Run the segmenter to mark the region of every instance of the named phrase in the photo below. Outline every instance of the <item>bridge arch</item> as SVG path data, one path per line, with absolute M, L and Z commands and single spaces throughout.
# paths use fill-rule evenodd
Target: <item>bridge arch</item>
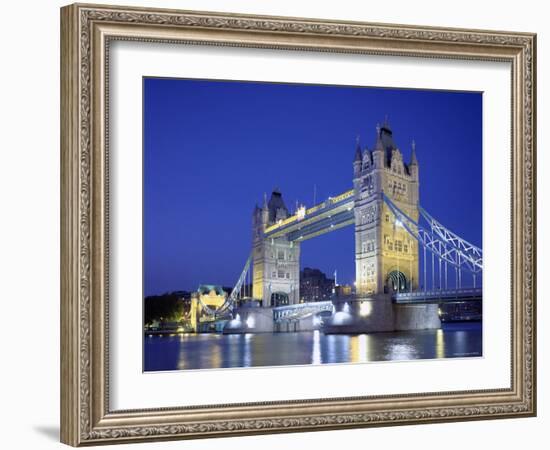
M 270 306 L 275 307 L 281 306 L 285 306 L 290 304 L 290 301 L 289 294 L 285 292 L 277 291 L 279 292 L 275 292 L 271 293 Z
M 386 287 L 387 291 L 391 293 L 394 292 L 405 291 L 408 289 L 409 283 L 405 274 L 398 270 L 391 270 L 388 274 L 386 281 Z

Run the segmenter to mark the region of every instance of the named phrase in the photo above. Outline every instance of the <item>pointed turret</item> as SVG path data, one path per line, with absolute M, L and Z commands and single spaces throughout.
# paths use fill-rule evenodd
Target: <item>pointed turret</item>
M 416 145 L 415 140 L 413 140 L 411 145 L 412 145 L 411 161 L 410 165 L 418 165 L 418 163 L 416 155 Z
M 356 138 L 356 148 L 355 153 L 354 162 L 361 162 L 362 160 L 362 154 L 360 144 L 360 138 L 359 134 Z
M 264 206 L 259 208 L 258 204 L 255 205 L 252 216 L 253 220 L 253 224 L 254 238 L 258 238 L 262 234 L 266 227 L 268 222 L 269 216 L 269 211 L 266 203 L 264 198 Z
M 408 167 L 409 174 L 414 178 L 412 179 L 418 180 L 419 178 L 419 170 L 417 158 L 416 153 L 416 142 L 413 140 L 411 144 L 412 149 L 411 154 L 411 161 Z
M 381 129 L 380 124 L 377 124 L 376 129 L 376 142 L 374 148 L 372 152 L 372 156 L 373 164 L 375 168 L 382 168 L 384 165 L 384 146 L 381 137 Z
M 386 113 L 384 120 L 384 124 L 383 122 L 382 128 L 388 130 L 391 134 L 391 129 L 388 118 L 388 116 Z
M 267 195 L 264 191 L 263 205 L 262 206 L 261 213 L 262 223 L 264 227 L 268 225 L 269 219 L 269 210 L 267 200 Z
M 359 176 L 361 171 L 362 159 L 362 152 L 361 152 L 359 136 L 357 136 L 356 141 L 356 147 L 353 165 L 354 175 L 355 178 Z
M 378 151 L 382 151 L 385 149 L 384 148 L 381 137 L 381 128 L 379 122 L 376 126 L 376 141 L 374 150 Z
M 393 150 L 397 148 L 394 142 L 393 137 L 393 133 L 390 126 L 387 115 L 386 114 L 382 127 L 378 127 L 378 137 L 381 146 L 385 152 L 385 163 L 388 167 L 390 165 L 392 156 Z

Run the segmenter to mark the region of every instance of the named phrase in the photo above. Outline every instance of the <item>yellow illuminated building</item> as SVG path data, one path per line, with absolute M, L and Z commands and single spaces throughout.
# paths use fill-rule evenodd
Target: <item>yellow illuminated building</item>
M 193 330 L 197 332 L 203 311 L 204 305 L 215 310 L 220 308 L 225 302 L 227 298 L 227 294 L 220 286 L 212 285 L 200 285 L 197 291 L 192 294 L 191 299 L 190 320 L 190 324 Z
M 300 242 L 292 241 L 286 235 L 274 238 L 265 238 L 264 233 L 299 220 L 297 215 L 291 216 L 279 190 L 274 189 L 268 202 L 265 197 L 263 207 L 255 207 L 253 218 L 253 297 L 261 301 L 263 307 L 280 306 L 299 303 L 300 265 Z
M 361 295 L 414 290 L 418 287 L 419 256 L 417 243 L 395 217 L 382 198 L 382 193 L 389 197 L 403 212 L 416 221 L 418 220 L 419 183 L 417 158 L 413 141 L 411 161 L 407 165 L 403 160 L 403 155 L 394 143 L 391 128 L 386 122 L 382 127 L 377 127 L 376 146 L 371 150 L 357 146 L 354 165 L 356 270 L 356 293 Z

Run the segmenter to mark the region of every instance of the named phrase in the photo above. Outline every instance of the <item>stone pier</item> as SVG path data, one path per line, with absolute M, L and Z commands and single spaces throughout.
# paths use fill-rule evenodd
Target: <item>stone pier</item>
M 311 314 L 304 317 L 290 317 L 282 318 L 280 317 L 274 318 L 274 307 L 261 307 L 256 303 L 250 303 L 236 308 L 233 314 L 234 319 L 227 322 L 223 330 L 224 334 L 266 333 L 283 333 L 288 332 L 311 331 L 321 328 L 321 321 L 316 314 Z
M 355 296 L 334 300 L 335 312 L 325 323 L 323 330 L 326 334 L 355 334 L 412 330 L 427 329 L 436 329 L 442 327 L 439 318 L 437 304 L 407 305 L 397 305 L 392 302 L 391 295 L 387 294 L 376 294 L 369 296 Z
M 238 307 L 233 314 L 234 319 L 227 322 L 223 330 L 223 334 L 266 333 L 274 332 L 273 308 L 269 307 L 263 308 L 255 304 L 251 304 Z

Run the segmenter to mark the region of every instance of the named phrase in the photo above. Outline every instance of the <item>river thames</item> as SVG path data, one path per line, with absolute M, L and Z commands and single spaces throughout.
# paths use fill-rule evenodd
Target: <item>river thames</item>
M 155 371 L 232 368 L 271 366 L 394 361 L 441 358 L 474 357 L 482 356 L 482 322 L 445 324 L 441 329 L 350 335 L 326 335 L 319 331 L 288 333 L 237 334 L 233 335 L 211 334 L 179 334 L 159 336 L 145 335 L 144 344 L 144 371 Z

